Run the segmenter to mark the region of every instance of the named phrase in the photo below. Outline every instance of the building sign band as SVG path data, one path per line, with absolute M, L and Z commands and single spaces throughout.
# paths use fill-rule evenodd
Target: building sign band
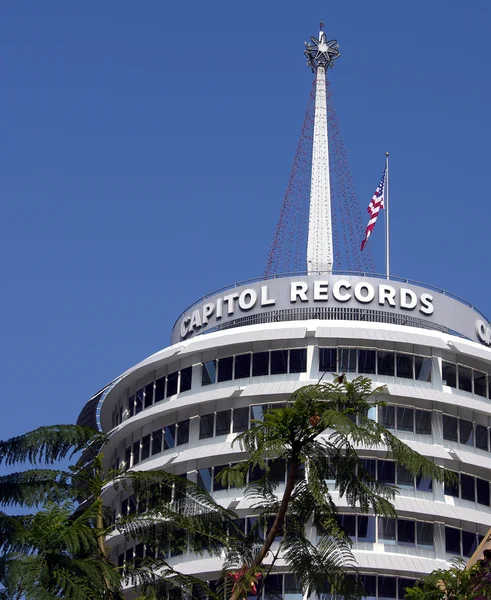
M 367 308 L 392 313 L 412 315 L 486 345 L 491 345 L 491 325 L 472 307 L 446 294 L 403 282 L 367 277 L 333 275 L 318 277 L 312 276 L 275 278 L 234 287 L 209 297 L 191 307 L 179 318 L 174 327 L 172 337 L 174 343 L 246 315 L 266 313 L 273 310 L 278 311 L 304 306 L 342 306 L 352 308 Z

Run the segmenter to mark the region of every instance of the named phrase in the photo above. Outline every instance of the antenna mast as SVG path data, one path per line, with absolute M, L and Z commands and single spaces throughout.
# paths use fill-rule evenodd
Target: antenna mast
M 321 20 L 319 38 L 311 37 L 311 43 L 307 44 L 304 53 L 307 58 L 307 64 L 316 75 L 315 84 L 315 109 L 313 139 L 309 222 L 307 248 L 307 272 L 312 273 L 324 272 L 332 273 L 333 267 L 333 253 L 331 199 L 329 163 L 329 146 L 327 120 L 326 82 L 326 72 L 328 68 L 332 68 L 335 60 L 340 56 L 336 39 L 328 41 L 323 30 L 325 24 Z

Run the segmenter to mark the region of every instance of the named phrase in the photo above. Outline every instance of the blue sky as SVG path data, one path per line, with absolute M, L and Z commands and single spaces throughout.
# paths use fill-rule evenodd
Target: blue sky
M 303 57 L 303 42 L 317 33 L 319 18 L 325 19 L 328 36 L 339 39 L 341 56 L 331 76 L 332 89 L 359 201 L 363 212 L 380 178 L 386 148 L 391 152 L 392 273 L 431 283 L 463 296 L 491 317 L 491 285 L 487 277 L 491 114 L 490 110 L 489 41 L 491 2 L 478 0 L 465 4 L 452 0 L 414 1 L 409 4 L 385 0 L 318 3 L 282 2 L 163 2 L 159 0 L 79 3 L 24 1 L 0 5 L 0 79 L 0 179 L 1 377 L 4 393 L 0 439 L 44 424 L 74 421 L 87 398 L 120 372 L 168 344 L 171 325 L 185 307 L 207 291 L 262 273 L 289 175 L 312 80 Z M 382 229 L 371 238 L 379 269 L 384 269 Z

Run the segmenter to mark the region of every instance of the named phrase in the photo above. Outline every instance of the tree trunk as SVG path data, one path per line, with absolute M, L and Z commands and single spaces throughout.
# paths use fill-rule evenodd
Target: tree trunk
M 278 533 L 283 525 L 295 483 L 298 470 L 298 458 L 293 458 L 290 463 L 284 492 L 281 503 L 272 526 L 266 537 L 263 546 L 256 556 L 249 570 L 252 571 L 261 564 L 269 551 Z M 231 595 L 230 600 L 239 600 L 241 592 L 238 588 Z

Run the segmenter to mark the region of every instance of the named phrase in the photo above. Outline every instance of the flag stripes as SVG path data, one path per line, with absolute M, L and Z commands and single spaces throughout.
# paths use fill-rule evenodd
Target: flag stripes
M 385 168 L 379 184 L 368 206 L 367 210 L 370 216 L 370 218 L 365 231 L 365 237 L 361 244 L 361 250 L 363 250 L 373 230 L 377 220 L 380 209 L 384 208 L 384 196 L 385 188 L 386 168 Z

